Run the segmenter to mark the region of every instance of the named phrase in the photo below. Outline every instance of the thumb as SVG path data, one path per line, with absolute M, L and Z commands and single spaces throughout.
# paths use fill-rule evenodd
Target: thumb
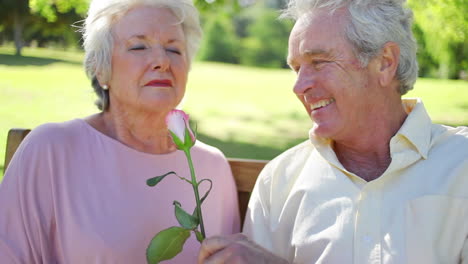
M 231 242 L 230 240 L 224 237 L 220 236 L 213 236 L 215 237 L 206 238 L 202 243 L 198 257 L 198 264 L 203 264 L 207 258 L 219 251 L 222 250 L 228 246 Z

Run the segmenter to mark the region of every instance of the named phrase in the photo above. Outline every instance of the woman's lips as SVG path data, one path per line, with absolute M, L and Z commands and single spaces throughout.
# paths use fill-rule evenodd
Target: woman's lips
M 157 79 L 159 80 L 152 80 L 146 84 L 144 85 L 146 86 L 163 87 L 172 87 L 172 82 L 170 80 L 166 80 L 166 79 L 161 80 Z

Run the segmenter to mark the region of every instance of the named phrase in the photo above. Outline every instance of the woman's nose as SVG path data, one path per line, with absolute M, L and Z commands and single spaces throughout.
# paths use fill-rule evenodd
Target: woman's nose
M 152 53 L 151 58 L 151 69 L 161 71 L 165 71 L 169 68 L 170 64 L 170 60 L 167 54 L 165 49 L 163 47 L 159 48 L 156 48 L 154 52 Z

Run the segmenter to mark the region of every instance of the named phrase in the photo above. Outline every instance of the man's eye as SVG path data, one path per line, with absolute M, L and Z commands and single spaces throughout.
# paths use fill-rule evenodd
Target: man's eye
M 312 64 L 317 65 L 323 64 L 329 61 L 321 60 L 315 60 L 317 61 L 313 61 Z
M 317 69 L 320 69 L 326 65 L 329 61 L 323 60 L 314 60 L 316 61 L 312 61 L 312 65 Z

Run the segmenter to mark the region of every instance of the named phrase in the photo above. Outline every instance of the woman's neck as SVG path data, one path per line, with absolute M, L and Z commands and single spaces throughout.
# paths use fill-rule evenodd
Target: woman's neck
M 108 111 L 91 116 L 85 120 L 89 123 L 89 124 L 102 133 L 136 150 L 147 153 L 156 154 L 163 154 L 172 152 L 176 150 L 176 148 L 171 139 L 165 121 L 166 113 L 138 114 L 131 114 L 127 112 L 121 112 L 117 113 Z

